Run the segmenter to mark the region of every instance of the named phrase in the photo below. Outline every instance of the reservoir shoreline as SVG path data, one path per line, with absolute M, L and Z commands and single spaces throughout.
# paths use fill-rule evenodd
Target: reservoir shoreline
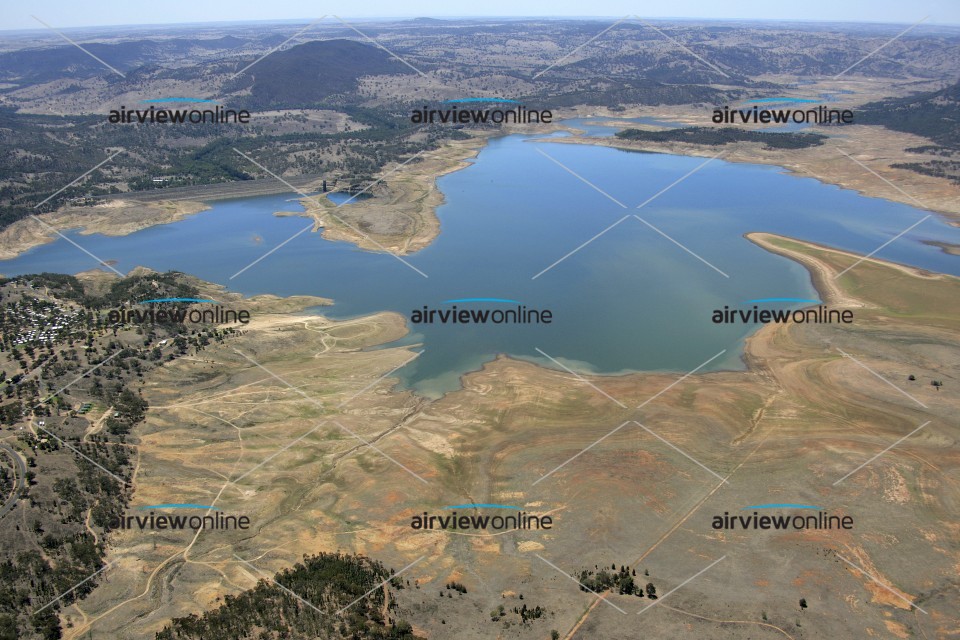
M 405 165 L 387 182 L 397 188 L 372 188 L 373 198 L 351 203 L 348 216 L 341 208 L 337 213 L 342 222 L 329 215 L 338 209 L 334 203 L 322 199 L 320 208 L 306 198 L 299 198 L 304 212 L 275 211 L 273 215 L 290 215 L 314 219 L 313 232 L 322 230 L 324 239 L 352 242 L 362 249 L 408 255 L 433 244 L 440 232 L 440 222 L 435 210 L 447 201 L 436 180 L 469 166 L 492 140 L 520 132 L 491 134 L 484 132 L 469 140 L 450 144 L 424 155 L 432 160 L 427 166 Z M 539 133 L 526 134 L 528 141 L 595 146 L 689 157 L 711 157 L 724 150 L 723 162 L 775 166 L 796 177 L 813 177 L 821 183 L 855 191 L 866 197 L 915 206 L 917 202 L 894 190 L 830 147 L 796 150 L 764 150 L 757 144 L 740 143 L 718 147 L 678 143 L 627 142 L 611 137 L 588 136 L 575 133 L 566 137 L 541 137 L 549 130 L 544 126 Z M 64 207 L 37 217 L 58 231 L 79 228 L 83 236 L 95 233 L 119 237 L 153 226 L 167 224 L 209 209 L 209 202 L 291 192 L 286 186 L 269 178 L 196 187 L 197 194 L 172 199 L 160 198 L 160 190 L 115 195 L 92 207 Z M 960 190 L 946 180 L 902 171 L 913 180 L 925 209 L 952 226 L 960 226 Z M 23 219 L 0 231 L 0 260 L 13 259 L 35 247 L 54 241 L 58 235 L 30 219 Z M 394 217 L 380 228 L 388 233 L 368 232 L 365 237 L 356 231 L 387 215 Z M 835 177 L 819 165 L 844 161 L 850 164 Z M 295 182 L 308 192 L 316 189 L 322 180 L 321 176 Z M 904 134 L 883 130 L 900 145 L 920 142 Z M 561 121 L 551 130 L 571 133 L 571 129 Z M 805 156 L 804 164 L 791 159 L 791 154 Z M 888 164 L 910 158 L 888 158 Z M 216 188 L 207 198 L 202 194 L 211 187 Z M 260 184 L 252 193 L 249 182 Z M 814 173 L 807 165 L 818 166 Z
M 322 242 L 303 232 L 302 214 L 266 215 L 300 199 L 286 195 L 239 199 L 214 205 L 214 210 L 118 239 L 97 235 L 75 239 L 93 254 L 126 272 L 139 264 L 160 272 L 172 269 L 224 284 L 239 294 L 316 295 L 336 301 L 323 315 L 335 320 L 391 311 L 407 319 L 414 310 L 440 308 L 450 300 L 517 300 L 530 308 L 549 309 L 557 321 L 545 327 L 409 324 L 406 341 L 421 343 L 425 352 L 399 374 L 406 386 L 432 398 L 462 386 L 462 375 L 479 370 L 502 355 L 549 367 L 551 358 L 585 375 L 616 376 L 633 372 L 690 371 L 724 347 L 724 355 L 709 363 L 709 370 L 743 370 L 742 345 L 758 329 L 752 324 L 711 322 L 715 310 L 763 297 L 812 298 L 809 272 L 793 260 L 782 260 L 743 236 L 756 229 L 833 245 L 862 256 L 921 215 L 917 210 L 824 187 L 817 180 L 793 181 L 769 167 L 717 162 L 698 174 L 687 189 L 676 189 L 644 213 L 653 223 L 731 275 L 725 279 L 632 219 L 548 272 L 543 269 L 624 214 L 537 153 L 527 136 L 508 136 L 488 141 L 469 172 L 452 168 L 432 192 L 446 201 L 436 212 L 445 232 L 411 259 L 427 280 L 384 253 L 361 250 L 347 238 Z M 551 154 L 633 205 L 632 197 L 653 192 L 702 163 L 689 157 L 658 154 L 624 154 L 602 146 L 552 147 Z M 886 259 L 956 274 L 953 258 L 921 242 L 931 237 L 957 242 L 954 229 L 930 220 L 926 234 L 912 234 L 883 253 Z M 6 273 L 74 272 L 89 269 L 90 258 L 62 243 L 0 266 Z M 419 179 L 435 184 L 434 172 L 420 172 Z M 282 244 L 286 247 L 259 262 L 267 251 Z M 596 332 L 597 314 L 602 314 L 605 330 Z M 772 196 L 783 204 L 775 209 L 766 207 Z M 338 215 L 365 203 L 338 208 Z

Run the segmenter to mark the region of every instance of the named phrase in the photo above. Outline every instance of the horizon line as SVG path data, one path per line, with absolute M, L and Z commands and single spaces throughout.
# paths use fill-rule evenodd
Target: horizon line
M 874 20 L 866 21 L 843 18 L 772 17 L 760 18 L 745 16 L 717 17 L 697 16 L 644 16 L 644 20 L 669 21 L 686 21 L 772 23 L 785 22 L 789 23 L 869 25 L 889 25 L 893 26 L 910 25 L 911 21 L 907 18 L 890 20 Z M 503 19 L 518 20 L 528 19 L 583 20 L 603 20 L 620 18 L 620 15 L 580 15 L 576 14 L 564 15 L 507 15 L 485 14 L 428 16 L 420 14 L 409 15 L 353 16 L 344 16 L 348 19 L 356 21 L 416 20 L 420 19 L 453 20 Z M 245 19 L 168 22 L 140 22 L 62 26 L 57 27 L 61 30 L 137 27 L 169 27 L 203 25 L 227 25 L 257 23 L 281 23 L 304 24 L 310 23 L 310 18 L 288 18 L 254 19 Z M 47 32 L 43 29 L 31 26 L 0 29 L 0 33 L 31 32 Z M 927 23 L 926 28 L 942 27 L 960 28 L 960 18 L 955 22 Z

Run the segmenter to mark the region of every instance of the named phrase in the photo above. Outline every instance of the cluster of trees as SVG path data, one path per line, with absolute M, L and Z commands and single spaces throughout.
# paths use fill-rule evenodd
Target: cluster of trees
M 24 276 L 0 282 L 1 312 L 10 304 L 25 305 L 35 311 L 70 308 L 68 300 L 83 306 L 72 331 L 41 342 L 13 345 L 8 339 L 25 316 L 19 313 L 0 317 L 4 331 L 0 346 L 20 369 L 0 372 L 0 386 L 8 401 L 0 405 L 0 423 L 21 424 L 26 410 L 46 420 L 46 429 L 57 435 L 16 430 L 17 444 L 27 458 L 26 487 L 16 508 L 23 513 L 9 523 L 8 545 L 0 546 L 0 638 L 61 638 L 58 610 L 83 597 L 96 586 L 98 579 L 88 580 L 57 603 L 35 615 L 31 613 L 103 567 L 104 548 L 87 529 L 86 524 L 106 532 L 126 508 L 129 498 L 128 488 L 106 472 L 123 479 L 130 476 L 132 450 L 124 443 L 128 433 L 144 419 L 148 406 L 136 388 L 141 378 L 160 358 L 154 351 L 157 341 L 185 328 L 165 325 L 118 331 L 99 308 L 150 297 L 198 297 L 199 291 L 177 272 L 122 278 L 101 294 L 88 291 L 77 278 L 55 274 Z M 195 327 L 182 337 L 182 349 L 167 349 L 164 355 L 170 359 L 225 337 L 225 331 L 212 327 Z M 103 430 L 84 438 L 89 418 L 77 414 L 79 404 L 95 403 L 98 411 L 111 406 Z M 72 381 L 76 382 L 38 407 L 38 403 Z M 23 284 L 31 284 L 34 290 L 23 293 Z M 73 380 L 86 371 L 85 379 Z
M 528 622 L 526 621 L 537 619 L 541 617 L 546 613 L 546 609 L 538 605 L 529 609 L 525 603 L 520 606 L 513 609 L 514 613 L 520 616 L 522 624 Z
M 122 162 L 108 163 L 58 195 L 45 206 L 48 211 L 69 202 L 81 206 L 93 203 L 88 197 L 119 193 L 121 185 L 132 192 L 175 186 L 212 184 L 253 178 L 262 172 L 235 153 L 234 147 L 253 157 L 279 175 L 292 170 L 299 174 L 329 174 L 331 179 L 362 176 L 366 183 L 387 164 L 405 159 L 418 152 L 437 147 L 443 140 L 466 137 L 450 127 L 435 127 L 425 134 L 418 131 L 405 114 L 387 110 L 314 103 L 312 108 L 335 108 L 345 113 L 365 128 L 332 134 L 312 132 L 272 134 L 254 126 L 213 125 L 198 127 L 176 127 L 102 126 L 102 117 L 65 117 L 18 114 L 8 107 L 0 107 L 0 128 L 10 133 L 0 138 L 0 153 L 11 160 L 5 166 L 11 179 L 0 187 L 0 229 L 37 212 L 32 206 L 90 168 L 93 150 L 101 150 L 96 159 L 104 160 L 117 148 L 127 149 Z M 196 145 L 167 144 L 166 136 L 194 137 Z M 334 161 L 317 149 L 336 150 Z M 171 176 L 169 181 L 154 183 L 152 177 Z
M 585 569 L 579 573 L 579 581 L 582 591 L 591 591 L 600 593 L 611 590 L 623 595 L 633 595 L 644 598 L 644 594 L 651 599 L 656 599 L 656 587 L 649 581 L 644 588 L 636 579 L 636 570 L 622 565 L 617 569 L 616 564 L 612 564 L 610 570 L 596 566 L 594 570 Z
M 113 307 L 122 304 L 140 300 L 175 297 L 196 297 L 200 295 L 199 289 L 185 281 L 184 274 L 174 271 L 162 273 L 154 273 L 137 276 L 130 276 L 114 281 L 108 292 L 101 297 L 88 299 L 87 305 L 98 308 Z
M 456 591 L 462 594 L 467 594 L 467 589 L 462 583 L 451 581 L 446 584 L 446 589 Z
M 920 93 L 905 97 L 886 99 L 864 105 L 858 111 L 857 120 L 858 124 L 872 124 L 925 137 L 936 144 L 906 149 L 911 152 L 933 154 L 947 158 L 955 158 L 960 151 L 960 82 L 939 90 Z M 943 178 L 960 184 L 960 162 L 948 159 L 918 162 L 900 163 L 891 166 L 909 170 L 925 175 Z
M 920 93 L 905 97 L 886 99 L 864 105 L 858 110 L 857 123 L 881 125 L 890 129 L 912 133 L 929 139 L 941 147 L 954 150 L 960 149 L 960 82 L 939 90 Z
M 901 163 L 896 163 L 890 166 L 910 170 L 925 175 L 936 177 L 944 178 L 956 183 L 960 184 L 960 161 L 950 160 L 931 160 L 923 162 Z
M 939 392 L 939 388 L 943 386 L 943 381 L 934 379 L 930 381 L 931 386 L 935 387 Z M 910 374 L 907 379 L 912 382 L 918 380 L 914 374 Z
M 681 142 L 716 146 L 734 142 L 756 142 L 763 143 L 766 149 L 798 149 L 822 145 L 826 137 L 821 134 L 753 131 L 731 127 L 685 127 L 674 129 L 652 131 L 633 129 L 626 129 L 617 133 L 616 137 L 626 140 L 657 142 Z
M 219 607 L 203 614 L 176 618 L 156 636 L 156 640 L 267 640 L 319 638 L 334 640 L 419 640 L 408 623 L 393 617 L 397 607 L 396 598 L 391 598 L 384 617 L 384 589 L 376 589 L 340 614 L 340 610 L 393 575 L 393 571 L 366 557 L 336 553 L 321 553 L 277 574 L 275 581 L 314 606 L 308 607 L 272 582 L 263 580 L 255 587 L 236 596 L 226 596 Z M 387 581 L 392 588 L 402 588 L 399 579 Z
M 522 601 L 520 604 L 513 607 L 511 612 L 519 618 L 520 624 L 525 624 L 530 621 L 538 619 L 542 617 L 548 613 L 547 609 L 538 605 L 530 607 Z M 492 622 L 497 622 L 504 618 L 508 615 L 507 609 L 505 605 L 501 604 L 490 612 L 490 617 Z M 506 628 L 512 624 L 512 620 L 505 620 L 503 624 Z M 518 598 L 519 602 L 524 600 L 523 594 L 519 594 Z
M 48 453 L 40 457 L 41 465 L 52 456 L 59 458 L 57 465 L 61 470 L 65 461 L 76 459 L 77 472 L 74 478 L 61 476 L 53 482 L 53 493 L 37 491 L 36 473 L 28 471 L 26 493 L 20 500 L 30 505 L 25 517 L 29 528 L 16 523 L 8 534 L 32 537 L 40 549 L 0 554 L 0 638 L 40 638 L 52 640 L 62 637 L 57 609 L 87 595 L 96 585 L 96 580 L 82 581 L 103 567 L 104 548 L 84 526 L 85 511 L 92 507 L 91 519 L 94 526 L 102 526 L 100 511 L 119 512 L 128 498 L 124 486 L 88 462 L 54 444 Z M 125 452 L 115 452 L 103 444 L 75 444 L 83 453 L 112 471 L 123 474 L 130 462 Z M 36 613 L 31 612 L 75 587 L 58 604 Z M 37 465 L 33 458 L 28 459 L 31 466 Z
M 604 69 L 598 76 L 586 83 L 564 83 L 564 92 L 530 99 L 531 104 L 535 103 L 545 108 L 571 107 L 584 104 L 605 106 L 612 105 L 631 105 L 635 104 L 658 105 L 668 104 L 673 105 L 696 103 L 722 104 L 736 98 L 741 92 L 726 93 L 700 84 L 667 84 L 648 79 L 632 77 L 627 75 L 613 79 L 608 78 L 608 70 Z
M 153 273 L 126 277 L 113 281 L 106 292 L 99 294 L 88 291 L 76 277 L 71 275 L 44 272 L 39 274 L 22 275 L 12 279 L 15 283 L 32 285 L 35 289 L 44 291 L 49 295 L 59 299 L 72 301 L 90 310 L 102 309 L 140 300 L 170 297 L 198 297 L 200 293 L 196 286 L 189 283 L 182 272 L 169 271 L 162 273 Z M 4 319 L 0 314 L 0 323 Z M 0 301 L 4 297 L 0 293 Z

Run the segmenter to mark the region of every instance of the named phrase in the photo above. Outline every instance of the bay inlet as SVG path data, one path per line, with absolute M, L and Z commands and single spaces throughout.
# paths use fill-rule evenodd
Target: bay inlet
M 447 202 L 437 210 L 442 232 L 433 244 L 404 258 L 430 277 L 425 278 L 392 257 L 304 233 L 235 279 L 229 277 L 306 226 L 305 218 L 273 216 L 273 212 L 299 210 L 293 194 L 215 201 L 207 212 L 121 237 L 65 233 L 124 273 L 137 266 L 185 272 L 244 294 L 317 295 L 336 300 L 321 312 L 338 319 L 387 310 L 406 316 L 411 332 L 402 342 L 423 344 L 424 353 L 397 373 L 404 385 L 430 397 L 458 387 L 460 376 L 502 353 L 556 368 L 544 353 L 578 372 L 606 374 L 650 370 L 689 371 L 723 349 L 728 351 L 704 370 L 741 369 L 741 343 L 758 325 L 712 323 L 712 310 L 765 298 L 816 299 L 807 271 L 793 261 L 768 253 L 742 237 L 748 231 L 766 231 L 867 254 L 923 217 L 927 212 L 792 175 L 781 168 L 714 161 L 639 210 L 635 208 L 703 162 L 702 158 L 631 152 L 600 146 L 550 144 L 541 136 L 513 135 L 492 139 L 470 166 L 437 180 Z M 960 259 L 924 242 L 960 243 L 960 230 L 932 217 L 881 251 L 876 257 L 960 276 Z M 46 272 L 74 273 L 97 267 L 91 258 L 61 239 L 0 263 L 3 275 Z M 414 310 L 451 308 L 474 310 L 523 308 L 550 311 L 550 323 L 409 323 Z M 724 273 L 718 272 L 640 221 L 635 213 Z M 601 194 L 538 152 L 538 148 L 607 193 Z

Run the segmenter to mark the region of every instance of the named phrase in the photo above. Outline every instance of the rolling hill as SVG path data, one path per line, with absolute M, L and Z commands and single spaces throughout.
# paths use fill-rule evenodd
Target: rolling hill
M 864 105 L 858 115 L 858 122 L 865 124 L 877 124 L 896 130 L 911 133 L 925 137 L 942 146 L 956 149 L 960 147 L 960 81 L 937 91 L 917 94 L 902 98 L 892 98 Z
M 356 89 L 358 80 L 365 75 L 412 74 L 413 71 L 377 47 L 348 40 L 337 40 L 312 41 L 271 54 L 238 79 L 238 84 L 230 88 L 230 92 L 249 89 L 250 93 L 247 102 L 251 108 L 261 109 L 275 107 L 291 108 L 315 106 L 333 95 L 351 92 Z

